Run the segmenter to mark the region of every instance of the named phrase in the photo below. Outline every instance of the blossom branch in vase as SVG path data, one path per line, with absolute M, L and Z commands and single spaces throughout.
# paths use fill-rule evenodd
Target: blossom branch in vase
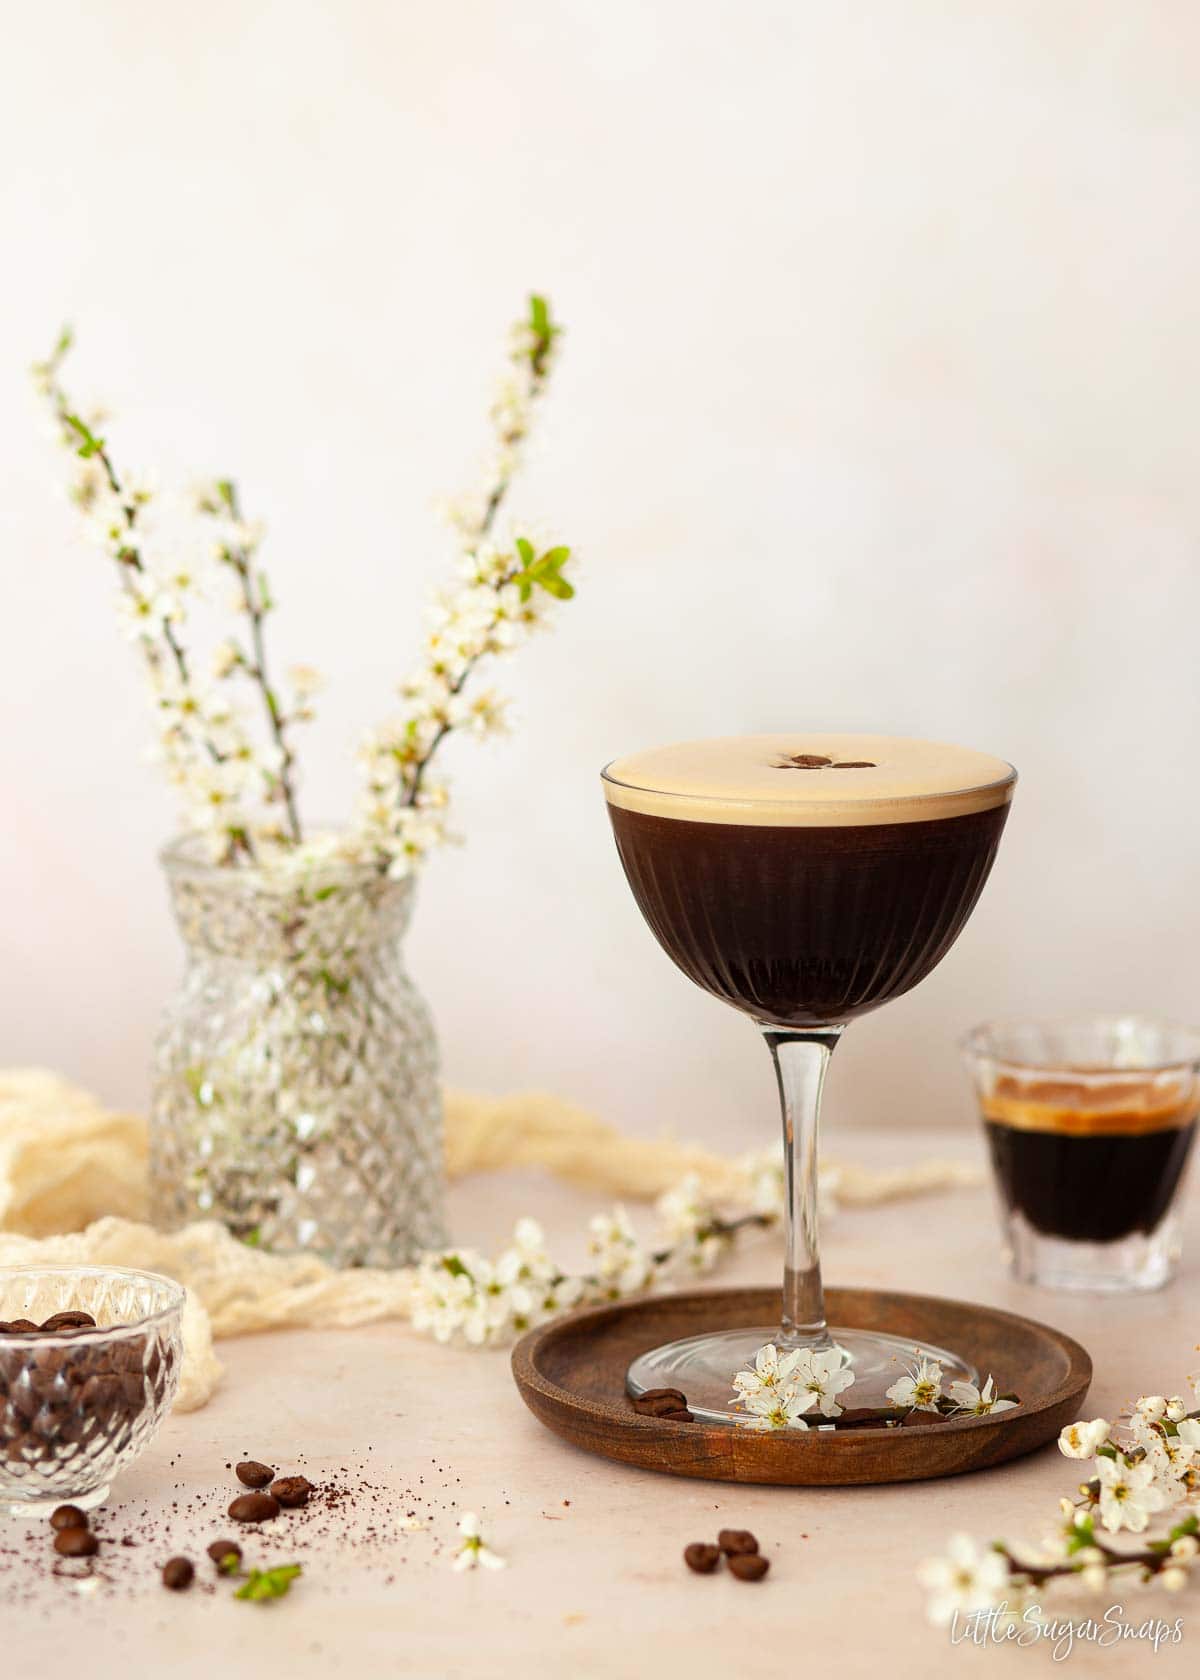
M 297 760 L 289 728 L 312 717 L 311 697 L 321 681 L 311 666 L 292 666 L 293 701 L 285 708 L 270 674 L 264 624 L 275 605 L 258 557 L 263 527 L 244 518 L 231 479 L 215 480 L 196 493 L 192 511 L 218 523 L 210 558 L 235 575 L 235 610 L 248 624 L 247 643 L 228 636 L 215 648 L 211 668 L 215 689 L 200 685 L 184 639 L 191 603 L 203 593 L 201 569 L 150 553 L 148 514 L 157 500 L 149 489 L 118 473 L 106 441 L 66 396 L 60 370 L 73 341 L 69 330 L 61 335 L 50 357 L 33 368 L 37 388 L 50 405 L 59 439 L 77 459 L 68 493 L 87 517 L 90 532 L 119 567 L 122 615 L 143 653 L 159 723 L 159 754 L 183 798 L 186 827 L 204 836 L 215 862 L 286 866 L 292 874 L 333 858 L 372 862 L 395 877 L 410 874 L 434 845 L 448 838 L 443 817 L 449 791 L 429 771 L 447 736 L 459 729 L 487 737 L 504 729 L 504 703 L 492 692 L 464 693 L 482 663 L 512 650 L 546 622 L 549 603 L 571 599 L 575 588 L 564 574 L 572 552 L 564 545 L 539 545 L 524 531 L 500 545 L 493 538 L 550 374 L 561 330 L 543 297 L 534 294 L 527 314 L 513 330 L 507 377 L 491 410 L 493 449 L 480 495 L 455 509 L 451 520 L 461 538 L 460 588 L 440 596 L 421 665 L 400 688 L 404 712 L 367 738 L 360 756 L 366 789 L 357 821 L 338 834 L 305 838 L 297 795 Z M 238 673 L 248 676 L 260 695 L 263 726 L 258 737 L 223 685 Z
M 511 652 L 545 623 L 549 603 L 571 599 L 576 591 L 564 573 L 572 552 L 564 545 L 539 546 L 528 534 L 516 534 L 511 544 L 498 547 L 490 538 L 518 466 L 536 403 L 544 391 L 561 329 L 552 320 L 544 298 L 533 296 L 529 316 L 515 331 L 510 356 L 510 374 L 491 413 L 496 437 L 481 499 L 455 510 L 451 518 L 463 541 L 459 590 L 438 594 L 422 663 L 398 691 L 406 705 L 400 716 L 365 738 L 359 758 L 365 784 L 359 819 L 360 832 L 398 876 L 412 871 L 431 846 L 448 838 L 443 815 L 449 797 L 444 783 L 430 780 L 429 769 L 448 735 L 462 728 L 481 738 L 504 731 L 504 702 L 492 691 L 482 691 L 469 701 L 463 692 L 484 662 Z
M 215 547 L 218 560 L 232 569 L 237 577 L 239 602 L 249 622 L 253 657 L 248 660 L 238 649 L 236 662 L 259 688 L 268 727 L 278 759 L 278 794 L 286 809 L 288 839 L 299 845 L 303 837 L 293 776 L 295 758 L 287 734 L 288 723 L 294 721 L 283 713 L 269 676 L 264 631 L 265 617 L 274 607 L 264 571 L 255 569 L 254 561 L 263 533 L 261 525 L 247 523 L 243 518 L 234 484 L 226 478 L 198 491 L 197 504 L 200 511 L 223 521 Z

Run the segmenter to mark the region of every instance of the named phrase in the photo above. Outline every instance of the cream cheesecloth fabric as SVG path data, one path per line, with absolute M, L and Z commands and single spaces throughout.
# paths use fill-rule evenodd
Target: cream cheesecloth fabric
M 245 1246 L 216 1221 L 199 1222 L 167 1235 L 147 1224 L 147 1137 L 144 1117 L 109 1113 L 89 1094 L 47 1070 L 0 1070 L 0 1267 L 58 1261 L 123 1265 L 165 1273 L 189 1290 L 184 1322 L 185 1358 L 177 1406 L 189 1410 L 205 1404 L 222 1376 L 213 1339 L 275 1328 L 346 1326 L 409 1315 L 411 1271 L 335 1270 L 315 1257 L 270 1254 Z M 531 1093 L 501 1098 L 446 1092 L 446 1160 L 449 1177 L 513 1167 L 541 1167 L 583 1188 L 626 1199 L 654 1198 L 692 1173 L 714 1197 L 745 1197 L 744 1166 L 686 1143 L 627 1138 L 602 1121 L 550 1095 Z M 957 1164 L 931 1160 L 888 1173 L 835 1165 L 826 1174 L 838 1203 L 859 1206 L 977 1181 L 977 1174 Z

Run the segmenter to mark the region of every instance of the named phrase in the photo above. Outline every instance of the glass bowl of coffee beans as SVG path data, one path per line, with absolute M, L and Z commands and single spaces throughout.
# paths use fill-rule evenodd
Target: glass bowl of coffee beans
M 181 1319 L 186 1292 L 179 1284 L 159 1275 L 124 1268 L 62 1265 L 33 1268 L 0 1268 L 0 1514 L 27 1516 L 47 1514 L 63 1502 L 88 1510 L 105 1500 L 111 1479 L 150 1442 L 175 1395 L 182 1356 Z

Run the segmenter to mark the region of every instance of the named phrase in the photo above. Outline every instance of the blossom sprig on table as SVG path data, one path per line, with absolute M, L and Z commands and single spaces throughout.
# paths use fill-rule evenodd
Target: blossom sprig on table
M 1142 1536 L 1155 1518 L 1163 1518 L 1200 1499 L 1200 1408 L 1190 1408 L 1184 1397 L 1142 1396 L 1115 1427 L 1106 1419 L 1081 1420 L 1062 1429 L 1059 1448 L 1068 1459 L 1091 1462 L 1091 1473 L 1079 1484 L 1075 1498 L 1061 1498 L 1057 1523 L 1042 1540 L 1017 1545 L 1000 1539 L 985 1547 L 968 1535 L 954 1535 L 945 1556 L 924 1561 L 918 1577 L 929 1593 L 927 1615 L 937 1625 L 948 1625 L 957 1616 L 1001 1609 L 1016 1615 L 1037 1604 L 1048 1585 L 1099 1595 L 1126 1584 L 1153 1584 L 1170 1593 L 1184 1589 L 1192 1579 L 1200 1547 L 1200 1517 L 1193 1511 L 1177 1517 L 1164 1532 L 1135 1548 L 1118 1548 L 1107 1537 L 1123 1532 Z M 1200 1379 L 1192 1379 L 1194 1398 L 1200 1402 Z
M 172 505 L 148 484 L 119 469 L 96 414 L 87 414 L 68 397 L 60 375 L 73 338 L 64 330 L 50 356 L 33 367 L 35 386 L 49 406 L 56 434 L 73 459 L 68 489 L 92 539 L 116 565 L 119 611 L 128 635 L 140 649 L 158 725 L 156 754 L 181 797 L 186 830 L 202 836 L 215 862 L 254 862 L 302 873 L 335 857 L 374 862 L 394 875 L 408 875 L 447 834 L 448 788 L 430 772 L 445 739 L 455 731 L 490 737 L 505 728 L 504 702 L 492 692 L 466 692 L 482 663 L 512 651 L 547 622 L 551 605 L 573 598 L 569 547 L 536 541 L 526 529 L 501 542 L 494 533 L 552 368 L 561 332 L 544 298 L 536 295 L 512 335 L 507 376 L 491 410 L 493 446 L 480 494 L 459 505 L 452 518 L 461 543 L 458 587 L 439 595 L 421 664 L 401 687 L 402 713 L 366 738 L 359 756 L 365 790 L 353 825 L 339 835 L 305 836 L 299 812 L 293 727 L 311 721 L 320 676 L 310 665 L 292 666 L 286 695 L 271 676 L 265 625 L 276 604 L 259 556 L 265 528 L 244 515 L 231 479 L 215 479 L 199 486 L 188 501 L 186 529 L 177 532 L 160 518 Z M 229 605 L 239 624 L 204 660 L 195 651 L 193 609 L 222 571 L 233 581 Z M 257 726 L 246 709 L 244 683 L 256 693 Z M 196 544 L 197 520 L 205 522 L 207 544 Z
M 507 1560 L 496 1552 L 483 1537 L 480 1519 L 476 1513 L 467 1511 L 461 1514 L 457 1525 L 462 1539 L 452 1561 L 452 1568 L 458 1573 L 481 1567 L 493 1571 L 504 1569 L 507 1565 Z
M 658 1241 L 652 1246 L 640 1242 L 622 1206 L 592 1217 L 588 1231 L 589 1268 L 572 1274 L 550 1256 L 542 1229 L 532 1218 L 518 1221 L 512 1243 L 493 1261 L 471 1248 L 450 1249 L 425 1256 L 414 1270 L 411 1303 L 413 1326 L 443 1343 L 453 1341 L 475 1346 L 499 1346 L 573 1307 L 616 1301 L 637 1293 L 672 1285 L 687 1276 L 708 1273 L 730 1252 L 740 1233 L 773 1225 L 776 1215 L 753 1211 L 730 1217 L 720 1213 L 692 1175 L 657 1201 Z

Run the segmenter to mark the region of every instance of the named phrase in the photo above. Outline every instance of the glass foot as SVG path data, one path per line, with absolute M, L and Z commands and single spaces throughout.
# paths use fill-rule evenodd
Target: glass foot
M 11 1500 L 0 1494 L 0 1516 L 6 1515 L 13 1518 L 47 1519 L 53 1511 L 63 1504 L 70 1504 L 84 1511 L 90 1511 L 104 1502 L 109 1492 L 110 1485 L 106 1484 L 85 1494 L 68 1496 L 60 1494 L 27 1500 Z
M 692 1414 L 706 1422 L 736 1423 L 748 1414 L 731 1408 L 734 1373 L 752 1366 L 758 1350 L 769 1342 L 781 1343 L 778 1325 L 691 1336 L 652 1349 L 632 1362 L 627 1373 L 627 1390 L 635 1398 L 652 1388 L 673 1387 L 683 1391 Z M 977 1383 L 980 1375 L 974 1366 L 942 1347 L 887 1334 L 831 1327 L 829 1334 L 850 1356 L 855 1382 L 838 1397 L 846 1410 L 891 1406 L 884 1392 L 922 1358 L 934 1360 L 942 1367 L 944 1392 L 957 1379 Z M 807 1416 L 810 1429 L 828 1421 L 815 1411 Z

